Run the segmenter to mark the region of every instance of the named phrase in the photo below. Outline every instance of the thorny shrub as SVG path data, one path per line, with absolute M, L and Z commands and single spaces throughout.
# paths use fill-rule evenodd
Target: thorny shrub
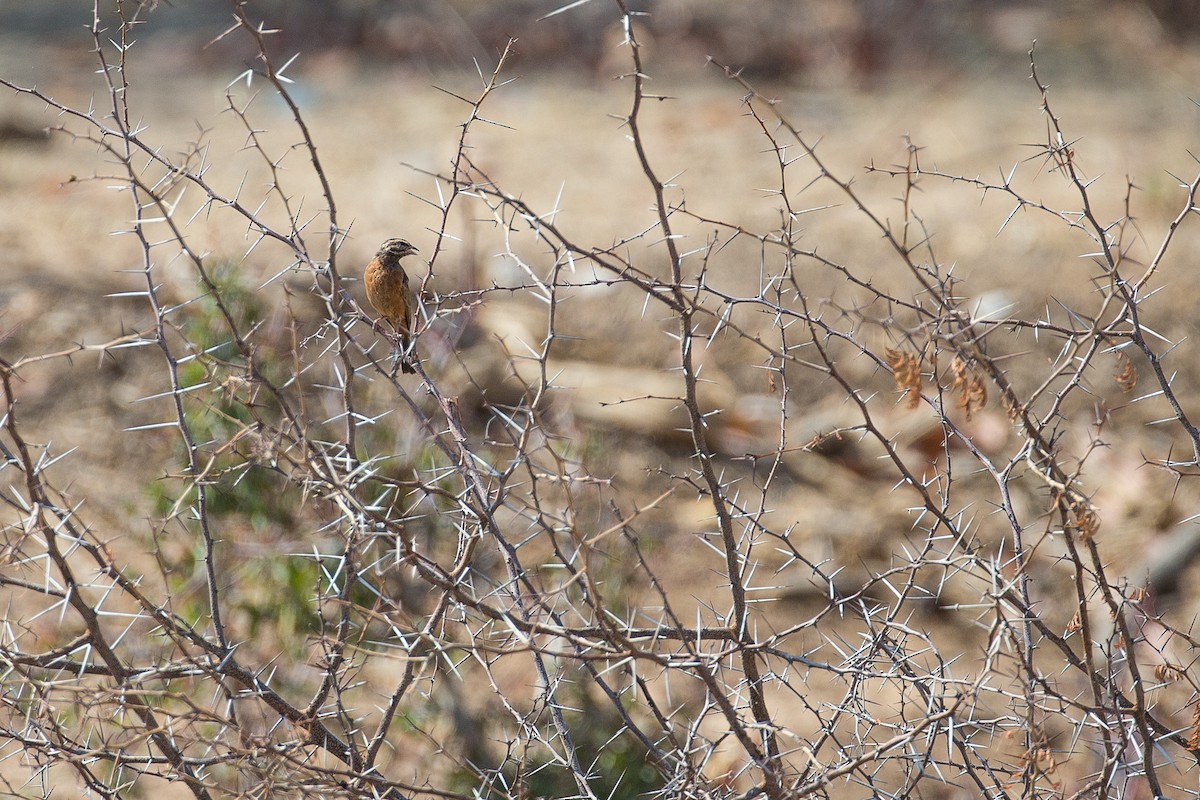
M 893 220 L 823 158 L 777 103 L 722 66 L 750 128 L 775 163 L 778 225 L 759 229 L 704 216 L 658 168 L 643 121 L 650 91 L 635 21 L 620 0 L 611 11 L 625 32 L 628 149 L 654 213 L 653 224 L 602 245 L 572 238 L 558 216 L 491 180 L 471 142 L 491 96 L 504 90 L 506 51 L 467 108 L 452 164 L 443 173 L 421 173 L 441 222 L 414 282 L 420 298 L 417 377 L 398 376 L 357 286 L 358 269 L 338 258 L 348 234 L 314 136 L 247 3 L 231 2 L 235 24 L 221 35 L 248 39 L 258 60 L 243 77 L 290 109 L 296 145 L 279 150 L 254 122 L 254 107 L 230 93 L 227 108 L 268 180 L 262 197 L 247 184 L 223 185 L 207 167 L 224 155 L 198 143 L 175 158 L 138 124 L 134 29 L 154 20 L 147 6 L 94 13 L 93 36 L 106 103 L 76 108 L 33 86 L 3 85 L 59 113 L 58 130 L 97 148 L 128 197 L 147 325 L 104 344 L 1 361 L 5 622 L 2 634 L 4 780 L 25 797 L 72 780 L 91 796 L 148 796 L 169 781 L 191 796 L 395 797 L 662 796 L 681 797 L 1150 797 L 1184 791 L 1200 736 L 1190 620 L 1174 620 L 1155 604 L 1178 583 L 1178 568 L 1159 565 L 1148 582 L 1113 569 L 1085 465 L 1137 400 L 1170 435 L 1170 450 L 1145 457 L 1189 486 L 1200 463 L 1200 438 L 1169 365 L 1191 357 L 1145 324 L 1178 230 L 1191 219 L 1200 178 L 1186 181 L 1178 215 L 1153 247 L 1135 234 L 1132 211 L 1105 219 L 1032 59 L 1048 133 L 1030 167 L 1074 193 L 1062 208 L 1030 198 L 1016 168 L 996 183 L 930 169 L 915 145 L 904 164 L 867 170 L 902 197 Z M 27 428 L 15 387 L 31 364 L 138 348 L 155 353 L 157 424 L 173 435 L 172 463 L 153 487 L 153 520 L 118 531 L 97 529 L 63 475 L 86 467 Z M 1042 214 L 1087 243 L 1089 293 L 1030 317 L 968 301 L 918 210 L 917 188 L 935 180 L 1011 204 L 1003 229 Z M 859 473 L 855 504 L 888 486 L 909 507 L 908 532 L 858 579 L 814 549 L 791 493 L 841 460 Z M 667 320 L 674 365 L 668 372 L 582 365 L 566 297 L 635 305 Z M 514 280 L 440 292 L 433 280 L 445 249 L 472 225 L 498 237 Z M 634 444 L 596 436 L 587 420 L 601 408 L 672 442 L 680 456 L 632 474 L 612 452 Z M 880 265 L 845 259 L 803 227 L 838 207 L 887 250 Z M 711 353 L 735 352 L 765 377 L 767 413 L 748 412 Z M 681 537 L 722 565 L 710 588 L 673 580 L 663 569 Z M 199 219 L 249 243 L 243 261 L 223 262 L 203 251 L 192 232 Z M 661 546 L 655 533 L 674 524 L 658 512 L 683 496 L 699 500 L 702 521 Z M 536 300 L 539 316 L 522 334 L 481 327 L 489 311 L 515 316 L 518 300 Z M 831 392 L 845 414 L 814 429 L 792 423 Z M 776 613 L 790 583 L 813 584 L 818 601 Z M 183 263 L 199 292 L 178 298 L 160 273 Z M 264 298 L 281 308 L 309 299 L 318 319 L 265 314 Z M 1088 410 L 1101 409 L 1083 446 L 1065 432 Z M 923 439 L 904 440 L 897 419 L 931 420 Z M 990 441 L 972 424 L 990 413 L 1009 431 Z M 322 208 L 290 187 L 311 178 Z

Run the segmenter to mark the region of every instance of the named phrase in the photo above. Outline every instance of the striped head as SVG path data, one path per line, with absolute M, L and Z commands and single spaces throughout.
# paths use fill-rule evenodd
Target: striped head
M 390 238 L 384 242 L 376 255 L 382 260 L 390 261 L 397 264 L 402 257 L 420 252 L 417 248 L 406 240 L 399 238 Z

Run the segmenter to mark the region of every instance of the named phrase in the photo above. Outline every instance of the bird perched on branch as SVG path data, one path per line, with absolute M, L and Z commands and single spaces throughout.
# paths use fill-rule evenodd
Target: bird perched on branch
M 413 299 L 410 290 L 409 279 L 400 262 L 406 256 L 419 252 L 417 248 L 404 239 L 392 238 L 385 241 L 364 271 L 364 283 L 368 300 L 394 330 L 397 338 L 397 348 L 394 356 L 399 362 L 404 373 L 415 373 L 414 363 L 418 360 L 412 342 Z

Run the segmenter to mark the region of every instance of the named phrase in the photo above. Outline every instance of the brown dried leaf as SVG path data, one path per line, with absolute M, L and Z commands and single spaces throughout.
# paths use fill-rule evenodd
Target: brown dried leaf
M 972 376 L 967 382 L 959 396 L 958 405 L 964 412 L 967 420 L 971 420 L 974 412 L 984 408 L 987 401 L 987 393 L 986 386 L 978 376 Z
M 901 391 L 907 391 L 907 408 L 916 408 L 919 402 L 919 396 L 921 376 L 920 369 L 920 359 L 916 356 L 905 351 L 888 348 L 885 352 L 885 358 L 886 362 L 893 373 L 897 389 Z
M 1200 705 L 1196 705 L 1193 714 L 1193 724 L 1185 745 L 1188 750 L 1192 752 L 1200 751 Z
M 1155 675 L 1158 680 L 1165 683 L 1175 682 L 1181 679 L 1185 674 L 1183 669 L 1174 665 L 1166 663 L 1160 663 L 1155 668 Z
M 1001 404 L 1007 417 L 1010 422 L 1017 422 L 1020 418 L 1020 409 L 1017 403 L 1014 395 L 1010 392 L 1004 392 L 1001 396 Z
M 950 389 L 952 392 L 961 389 L 965 384 L 967 380 L 967 370 L 966 363 L 960 356 L 956 356 L 951 363 L 950 368 L 954 376 Z
M 1075 500 L 1070 505 L 1074 524 L 1078 530 L 1081 538 L 1085 541 L 1089 541 L 1098 533 L 1101 523 L 1099 515 L 1093 507 L 1088 502 L 1081 500 Z
M 1132 391 L 1137 385 L 1137 373 L 1132 361 L 1124 352 L 1117 351 L 1117 363 L 1119 370 L 1113 377 L 1123 392 L 1128 393 Z
M 960 357 L 956 356 L 951 363 L 950 368 L 954 376 L 949 391 L 958 393 L 957 405 L 965 414 L 967 421 L 971 420 L 974 412 L 980 410 L 985 407 L 988 396 L 986 386 L 980 377 L 971 373 L 968 368 L 967 363 Z

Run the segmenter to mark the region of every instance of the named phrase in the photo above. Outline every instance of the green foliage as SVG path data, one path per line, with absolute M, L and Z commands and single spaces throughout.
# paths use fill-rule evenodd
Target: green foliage
M 588 783 L 595 797 L 622 800 L 661 795 L 666 781 L 639 740 L 626 731 L 624 721 L 609 702 L 599 703 L 581 682 L 561 685 L 557 694 L 559 700 L 571 708 L 562 712 L 574 744 L 574 754 L 588 774 Z M 508 762 L 498 773 L 503 776 L 484 796 L 498 800 L 513 796 L 544 798 L 563 798 L 579 796 L 579 790 L 569 769 L 542 750 L 524 753 L 519 763 Z M 547 711 L 544 724 L 547 734 L 553 736 Z
M 271 357 L 272 347 L 239 348 L 230 331 L 231 323 L 239 331 L 252 331 L 263 320 L 264 306 L 260 297 L 231 265 L 217 265 L 210 270 L 215 289 L 177 312 L 182 335 L 195 346 L 196 357 L 180 366 L 177 376 L 182 390 L 196 389 L 183 395 L 184 419 L 196 448 L 195 463 L 203 474 L 207 518 L 216 538 L 230 542 L 234 547 L 218 549 L 218 557 L 229 557 L 222 570 L 230 576 L 229 586 L 240 586 L 233 605 L 241 612 L 245 636 L 267 636 L 299 646 L 319 622 L 313 600 L 318 581 L 318 566 L 309 560 L 287 557 L 276 551 L 278 540 L 295 528 L 295 510 L 302 503 L 297 487 L 259 458 L 256 429 L 261 422 L 270 423 L 270 407 L 260 403 L 248 370 L 250 357 L 260 374 L 281 373 L 284 367 Z M 196 482 L 187 477 L 190 465 L 186 442 L 178 440 L 176 459 L 185 477 L 177 492 L 167 480 L 156 481 L 149 489 L 158 515 L 173 516 L 190 531 L 197 530 L 199 493 Z M 197 584 L 197 571 L 203 568 L 204 544 L 197 538 L 171 565 L 177 588 Z M 202 613 L 203 598 L 190 598 L 191 612 Z M 183 595 L 179 612 L 189 616 L 189 596 Z M 239 554 L 244 548 L 252 554 L 248 559 Z

